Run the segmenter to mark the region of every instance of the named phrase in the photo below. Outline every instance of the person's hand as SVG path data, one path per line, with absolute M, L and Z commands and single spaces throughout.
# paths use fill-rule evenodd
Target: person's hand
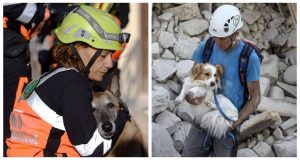
M 50 17 L 50 11 L 46 6 L 44 16 L 44 20 L 42 21 L 47 21 Z
M 39 25 L 35 27 L 31 30 L 33 31 L 30 31 L 30 39 L 38 34 L 40 30 L 44 25 L 46 22 L 47 21 L 49 20 L 50 16 L 50 11 L 46 6 L 44 14 L 44 19 L 38 24 Z
M 200 95 L 202 96 L 196 95 L 195 95 L 191 92 L 189 92 L 185 98 L 187 102 L 193 105 L 198 105 L 202 103 L 205 98 L 205 95 Z
M 232 125 L 229 129 L 231 131 L 235 130 L 236 128 L 240 123 L 238 120 L 236 121 L 234 121 Z

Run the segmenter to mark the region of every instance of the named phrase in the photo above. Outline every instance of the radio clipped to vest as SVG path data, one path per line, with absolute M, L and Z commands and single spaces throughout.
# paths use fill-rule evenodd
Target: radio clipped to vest
M 23 100 L 28 98 L 34 90 L 39 83 L 40 79 L 35 79 L 31 81 L 25 88 L 20 98 L 20 100 Z
M 32 93 L 38 85 L 40 81 L 43 77 L 45 77 L 56 70 L 58 67 L 51 69 L 50 71 L 45 73 L 38 78 L 36 79 L 31 80 L 25 88 L 24 91 L 23 91 L 21 96 L 20 99 L 21 100 L 27 99 Z

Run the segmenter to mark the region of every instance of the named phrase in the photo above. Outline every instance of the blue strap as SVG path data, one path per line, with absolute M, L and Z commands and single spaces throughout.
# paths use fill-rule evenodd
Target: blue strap
M 213 37 L 210 37 L 206 42 L 205 47 L 203 53 L 202 62 L 204 63 L 208 63 L 208 62 L 210 59 L 213 49 L 214 44 L 215 42 Z
M 224 147 L 228 149 L 232 149 L 234 147 L 235 143 L 235 136 L 233 135 L 234 134 L 228 131 L 226 134 L 226 138 L 225 136 L 223 143 Z M 229 144 L 227 144 L 227 142 L 228 140 L 229 142 Z M 232 140 L 232 144 L 230 141 L 230 140 Z
M 231 121 L 235 121 L 233 120 L 226 116 L 226 115 L 222 110 L 217 100 L 215 91 L 213 91 L 214 97 L 215 102 L 218 109 L 221 114 L 225 119 Z
M 236 142 L 235 137 L 233 133 L 229 131 L 227 131 L 225 136 L 223 140 L 223 146 L 228 149 L 232 149 L 234 146 Z M 210 131 L 207 131 L 206 136 L 205 134 L 204 145 L 203 147 L 205 151 L 208 151 L 210 149 L 211 145 L 211 136 Z
M 210 133 L 208 130 L 205 136 L 204 143 L 204 150 L 208 151 L 210 149 L 211 143 L 211 138 L 210 140 L 211 136 L 210 138 Z

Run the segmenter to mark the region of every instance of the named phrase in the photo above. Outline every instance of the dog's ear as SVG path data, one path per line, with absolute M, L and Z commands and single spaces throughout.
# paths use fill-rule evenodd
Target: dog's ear
M 109 89 L 116 97 L 120 97 L 121 96 L 120 89 L 119 81 L 119 77 L 118 75 L 114 73 L 112 76 L 110 84 Z
M 223 67 L 219 64 L 215 65 L 217 72 L 220 76 L 223 75 L 224 71 Z
M 190 71 L 190 75 L 193 80 L 199 75 L 201 74 L 203 70 L 204 64 L 198 64 L 194 63 L 194 64 Z
M 96 109 L 97 107 L 97 101 L 99 101 L 99 97 L 102 96 L 98 93 L 100 92 L 93 92 L 92 95 L 93 93 L 93 98 L 92 105 L 93 109 Z

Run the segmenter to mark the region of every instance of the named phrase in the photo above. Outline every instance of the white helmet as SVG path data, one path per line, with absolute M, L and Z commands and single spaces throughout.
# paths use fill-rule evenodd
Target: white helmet
M 225 37 L 229 36 L 235 32 L 240 28 L 243 26 L 242 18 L 239 10 L 237 7 L 230 5 L 223 5 L 219 7 L 218 7 L 213 14 L 210 22 L 209 31 L 210 34 L 216 37 Z

